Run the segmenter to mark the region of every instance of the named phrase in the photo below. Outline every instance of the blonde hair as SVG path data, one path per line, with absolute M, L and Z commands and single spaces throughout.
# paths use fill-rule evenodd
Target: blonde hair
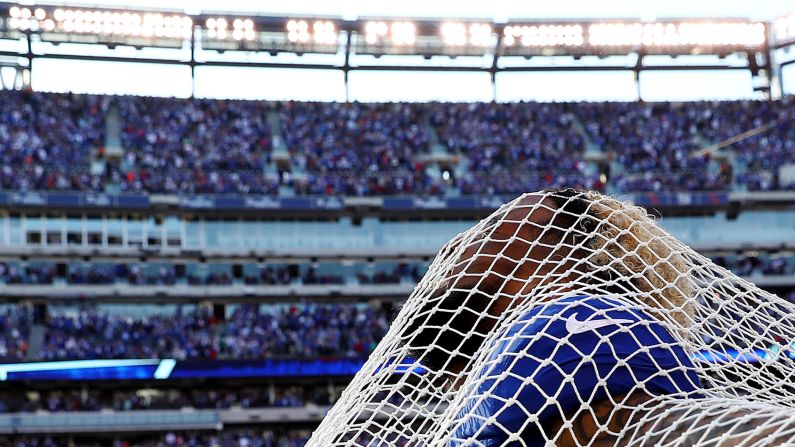
M 693 298 L 695 286 L 689 273 L 694 265 L 683 256 L 685 250 L 677 240 L 665 232 L 644 208 L 592 191 L 580 192 L 589 203 L 587 214 L 597 220 L 595 233 L 583 244 L 590 253 L 585 262 L 596 272 L 602 272 L 601 278 L 624 277 L 639 293 L 636 298 L 652 308 L 663 309 L 667 312 L 656 313 L 658 318 L 666 314 L 684 327 L 691 325 L 694 312 Z

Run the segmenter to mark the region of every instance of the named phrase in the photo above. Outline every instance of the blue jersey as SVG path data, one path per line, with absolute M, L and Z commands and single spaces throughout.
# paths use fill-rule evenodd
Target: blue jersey
M 583 404 L 587 407 L 611 395 L 617 397 L 636 390 L 643 390 L 652 395 L 668 395 L 697 396 L 700 385 L 691 360 L 678 341 L 655 318 L 619 298 L 576 296 L 535 307 L 513 323 L 495 342 L 483 367 L 474 373 L 479 380 L 473 389 L 465 390 L 468 394 L 465 408 L 458 414 L 453 439 L 448 445 L 457 446 L 469 440 L 468 445 L 491 447 L 495 446 L 544 445 L 543 427 L 549 429 L 554 422 L 577 412 Z M 518 434 L 525 444 L 508 439 L 511 434 Z

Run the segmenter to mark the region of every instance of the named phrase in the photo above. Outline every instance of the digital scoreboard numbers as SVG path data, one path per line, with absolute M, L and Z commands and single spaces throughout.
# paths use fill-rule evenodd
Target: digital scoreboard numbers
M 349 51 L 366 55 L 481 56 L 487 54 L 500 56 L 619 55 L 635 52 L 666 55 L 703 54 L 725 55 L 732 52 L 761 50 L 767 47 L 769 36 L 778 46 L 795 42 L 795 14 L 778 18 L 769 24 L 747 20 L 703 19 L 646 22 L 621 20 L 563 21 L 534 21 L 512 20 L 506 23 L 497 23 L 485 20 L 450 20 L 363 18 L 352 22 L 336 18 L 245 16 L 210 14 L 191 14 L 134 10 L 9 5 L 0 8 L 0 37 L 9 39 L 20 38 L 29 33 L 39 34 L 42 41 L 177 48 L 193 43 L 203 49 L 223 51 L 251 51 L 334 54 Z

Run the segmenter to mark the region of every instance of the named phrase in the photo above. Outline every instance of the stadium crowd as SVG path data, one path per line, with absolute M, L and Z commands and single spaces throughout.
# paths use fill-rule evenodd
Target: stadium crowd
M 742 166 L 743 172 L 737 174 L 737 182 L 744 185 L 750 190 L 795 190 L 795 182 L 783 180 L 778 176 L 778 167 L 795 162 L 795 99 L 791 96 L 772 103 L 754 101 L 732 102 L 722 103 L 720 108 L 715 111 L 716 118 L 712 121 L 709 135 L 713 141 L 721 141 L 747 131 L 761 130 L 760 132 L 740 140 L 732 147 L 736 155 L 736 163 Z
M 217 345 L 213 332 L 214 327 L 217 323 L 208 310 L 201 308 L 183 313 L 180 308 L 173 315 L 154 315 L 136 318 L 114 316 L 88 309 L 73 313 L 66 313 L 48 316 L 44 340 L 38 356 L 43 360 L 141 358 L 169 358 L 184 359 L 217 357 Z
M 176 265 L 170 264 L 159 265 L 148 268 L 138 264 L 71 263 L 66 265 L 66 274 L 58 276 L 55 264 L 47 263 L 34 263 L 23 265 L 11 262 L 0 262 L 0 283 L 11 284 L 41 285 L 54 284 L 56 280 L 75 285 L 102 285 L 122 283 L 132 285 L 173 285 L 177 284 L 200 285 L 231 285 L 237 283 L 248 285 L 270 285 L 301 284 L 308 285 L 331 284 L 344 284 L 349 277 L 338 273 L 320 273 L 316 265 L 266 265 L 258 268 L 258 272 L 243 275 L 237 279 L 233 276 L 231 265 L 217 265 L 218 270 L 178 274 Z M 753 255 L 716 256 L 711 259 L 717 264 L 727 268 L 741 276 L 749 276 L 753 274 L 776 275 L 792 273 L 795 268 L 795 255 L 772 255 L 765 252 Z M 422 277 L 424 266 L 416 263 L 399 263 L 391 267 L 385 266 L 370 269 L 360 266 L 350 278 L 361 284 L 397 284 L 405 280 L 417 283 Z
M 29 310 L 20 306 L 5 306 L 0 313 L 0 361 L 6 361 L 15 362 L 24 359 L 28 352 L 30 329 L 32 322 L 32 316 Z
M 202 409 L 259 408 L 274 407 L 281 408 L 311 405 L 328 406 L 337 398 L 338 391 L 333 395 L 326 386 L 304 386 L 276 385 L 272 387 L 264 386 L 248 388 L 151 389 L 129 390 L 91 389 L 33 391 L 22 389 L 0 391 L 0 413 L 27 413 L 40 411 L 53 412 L 97 411 L 109 409 L 116 411 L 156 410 L 189 408 Z
M 795 268 L 795 259 L 791 256 L 771 256 L 763 254 L 757 255 L 749 255 L 725 257 L 713 257 L 712 260 L 718 265 L 727 268 L 736 274 L 740 276 L 773 275 L 785 275 L 795 273 L 792 268 Z
M 132 444 L 125 441 L 114 442 L 113 447 L 129 447 L 133 445 L 143 447 L 271 447 L 302 447 L 308 442 L 311 435 L 311 430 L 287 430 L 277 431 L 257 429 L 241 430 L 225 430 L 219 433 L 185 432 L 169 432 L 160 438 L 136 442 Z
M 105 118 L 110 98 L 102 96 L 43 93 L 23 91 L 0 90 L 0 187 L 4 190 L 82 190 L 93 191 L 102 190 L 105 185 L 102 178 L 91 173 L 89 166 L 92 149 L 103 147 L 105 136 Z
M 304 357 L 334 356 L 339 357 L 363 357 L 369 354 L 389 329 L 389 316 L 385 311 L 348 305 L 310 305 L 292 306 L 273 312 L 262 312 L 251 306 L 243 305 L 234 311 L 219 338 L 220 354 L 235 358 L 266 358 L 275 356 Z
M 465 104 L 434 104 L 429 106 L 429 120 L 440 140 L 453 154 L 466 156 L 468 161 L 467 171 L 456 178 L 455 184 L 463 194 L 513 194 L 551 187 L 574 186 L 602 189 L 598 181 L 598 175 L 587 175 L 583 158 L 586 143 L 583 137 L 574 127 L 574 119 L 567 106 L 562 104 L 538 104 L 516 103 L 508 104 L 486 103 Z
M 218 321 L 206 307 L 187 310 L 179 308 L 173 313 L 136 317 L 111 315 L 92 309 L 65 312 L 47 316 L 45 337 L 37 358 L 44 360 L 146 358 L 201 359 L 229 358 L 242 359 L 256 359 L 280 357 L 314 358 L 319 357 L 366 357 L 389 328 L 389 314 L 384 310 L 350 304 L 306 304 L 286 306 L 238 306 L 226 321 Z
M 121 140 L 126 153 L 120 163 L 111 165 L 110 178 L 129 192 L 275 194 L 278 186 L 277 177 L 265 175 L 264 170 L 271 160 L 271 137 L 267 117 L 267 103 L 254 101 L 190 100 L 167 98 L 121 97 L 118 101 L 122 125 Z
M 298 174 L 292 177 L 292 185 L 301 194 L 380 195 L 441 193 L 444 189 L 440 179 L 434 180 L 426 174 L 422 156 L 429 151 L 430 133 L 422 121 L 422 107 L 410 104 L 308 103 L 289 102 L 280 104 L 279 112 L 282 132 L 289 149 L 292 169 Z
M 0 342 L 0 359 L 9 361 L 30 360 L 104 359 L 141 358 L 214 359 L 316 358 L 320 357 L 355 358 L 367 357 L 388 330 L 390 316 L 386 311 L 341 304 L 327 305 L 305 305 L 259 310 L 242 305 L 224 322 L 217 321 L 205 310 L 142 317 L 112 316 L 96 311 L 85 311 L 50 316 L 46 323 L 43 343 L 35 356 L 27 356 L 29 347 L 30 319 L 22 310 L 7 310 L 0 320 L 4 332 Z M 795 289 L 778 292 L 782 298 L 795 302 Z
M 99 440 L 78 435 L 48 436 L 40 436 L 22 435 L 10 437 L 0 436 L 0 445 L 18 447 L 71 447 L 75 445 L 86 447 L 197 447 L 303 447 L 311 436 L 311 430 L 288 429 L 284 430 L 256 429 L 227 429 L 220 431 L 169 431 L 164 433 L 121 436 L 109 439 Z
M 449 191 L 466 194 L 515 193 L 562 185 L 602 189 L 608 186 L 616 191 L 713 191 L 741 187 L 753 190 L 794 189 L 795 184 L 779 178 L 778 168 L 795 161 L 795 110 L 792 96 L 774 102 L 742 101 L 673 103 L 534 103 L 408 104 L 316 103 L 94 96 L 4 91 L 0 95 L 0 186 L 6 190 L 69 190 L 185 194 L 280 194 L 280 187 L 292 188 L 292 194 L 378 195 L 443 194 Z M 118 110 L 122 158 L 105 157 L 105 124 L 110 110 Z M 698 150 L 750 130 L 756 131 L 727 148 L 734 152 L 733 162 Z M 441 169 L 432 169 L 435 146 L 452 159 Z M 287 163 L 273 161 L 274 140 L 287 149 Z M 598 167 L 585 159 L 587 149 L 606 156 L 607 162 Z M 104 167 L 97 170 L 92 159 Z
M 361 265 L 356 267 L 357 271 L 349 275 L 326 272 L 313 264 L 267 265 L 249 269 L 236 278 L 231 264 L 218 264 L 210 267 L 193 264 L 183 264 L 179 267 L 175 264 L 160 264 L 148 266 L 144 264 L 124 263 L 68 263 L 59 268 L 57 264 L 40 262 L 25 264 L 13 262 L 0 262 L 0 284 L 19 285 L 45 285 L 63 282 L 72 285 L 102 285 L 117 284 L 140 285 L 174 285 L 178 284 L 215 286 L 239 284 L 252 285 L 273 285 L 302 284 L 306 285 L 343 284 L 349 279 L 362 284 L 395 284 L 405 280 L 417 282 L 421 277 L 424 266 L 404 263 L 370 269 Z M 58 270 L 65 270 L 60 275 Z

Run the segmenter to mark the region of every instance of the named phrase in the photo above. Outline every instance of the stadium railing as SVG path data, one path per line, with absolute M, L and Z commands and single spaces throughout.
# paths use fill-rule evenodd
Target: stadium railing
M 176 429 L 209 429 L 214 428 L 222 421 L 217 411 L 164 411 L 156 410 L 119 413 L 111 412 L 85 412 L 50 414 L 45 413 L 27 414 L 0 415 L 0 433 L 56 433 L 138 431 L 167 430 Z
M 319 422 L 327 411 L 327 407 L 308 405 L 300 408 L 282 408 L 207 410 L 186 409 L 182 410 L 141 410 L 118 412 L 112 410 L 60 413 L 38 412 L 33 414 L 17 413 L 0 415 L 0 434 L 39 433 L 85 433 L 89 432 L 100 433 L 170 430 L 215 430 L 227 424 L 256 424 L 302 422 Z
M 163 302 L 207 300 L 219 301 L 255 299 L 259 302 L 272 301 L 282 301 L 301 298 L 312 299 L 349 299 L 360 300 L 370 298 L 383 298 L 402 299 L 415 288 L 413 284 L 355 285 L 285 285 L 263 286 L 190 286 L 186 285 L 172 286 L 90 285 L 59 285 L 0 285 L 0 298 L 37 299 L 57 298 L 90 299 L 101 301 L 113 301 L 118 300 L 127 302 L 142 301 L 158 301 Z

